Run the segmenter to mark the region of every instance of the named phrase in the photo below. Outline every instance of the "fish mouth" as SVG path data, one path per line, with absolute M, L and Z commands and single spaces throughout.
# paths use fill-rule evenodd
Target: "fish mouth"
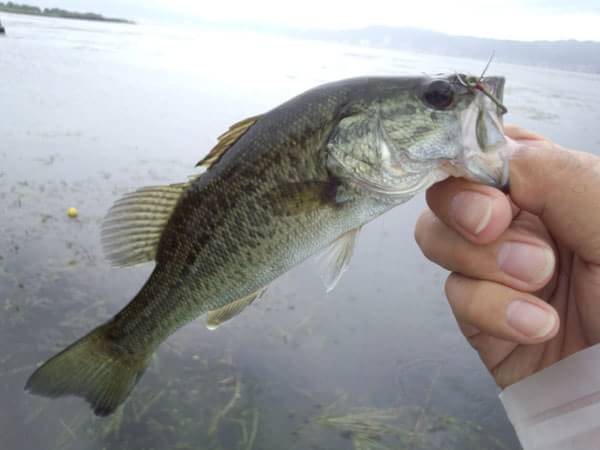
M 477 182 L 494 187 L 506 193 L 509 191 L 509 165 L 508 158 L 501 155 L 496 158 L 479 158 L 470 160 L 466 167 L 468 173 L 467 178 L 471 179 Z
M 477 142 L 482 152 L 493 151 L 497 146 L 502 145 L 505 139 L 504 134 L 502 117 L 508 111 L 503 104 L 503 97 L 505 80 L 504 77 L 488 77 L 481 80 L 478 84 L 479 88 L 475 89 L 476 98 L 472 106 L 477 109 L 477 117 L 475 123 L 475 127 Z
M 506 111 L 503 101 L 505 78 L 498 76 L 491 76 L 480 79 L 473 89 L 475 98 L 469 107 L 463 112 L 462 121 L 464 154 L 462 160 L 458 162 L 463 171 L 462 176 L 476 182 L 492 186 L 506 192 L 509 184 L 509 168 L 508 157 L 510 153 L 507 149 L 510 145 L 504 134 L 502 116 Z
M 489 93 L 491 93 L 499 103 L 496 104 L 497 108 L 498 108 L 497 113 L 501 117 L 505 112 L 506 114 L 506 109 L 503 104 L 503 98 L 505 82 L 505 77 L 499 76 L 488 76 L 490 77 L 485 77 L 481 80 L 481 84 L 488 89 Z

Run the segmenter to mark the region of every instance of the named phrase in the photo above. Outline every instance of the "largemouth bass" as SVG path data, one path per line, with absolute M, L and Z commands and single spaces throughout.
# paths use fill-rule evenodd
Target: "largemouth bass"
M 27 391 L 50 397 L 73 395 L 83 397 L 98 415 L 110 415 L 126 398 L 139 380 L 158 346 L 182 325 L 204 313 L 211 328 L 235 316 L 264 292 L 272 281 L 316 252 L 328 247 L 324 277 L 327 288 L 331 290 L 347 266 L 361 226 L 451 174 L 503 188 L 507 183 L 507 163 L 503 153 L 506 144 L 501 117 L 505 110 L 502 105 L 503 77 L 469 78 L 463 75 L 438 76 L 357 78 L 323 85 L 308 91 L 263 114 L 234 124 L 199 164 L 207 170 L 185 183 L 142 188 L 116 202 L 103 224 L 103 240 L 108 258 L 115 264 L 125 266 L 154 260 L 157 264 L 148 280 L 131 302 L 115 316 L 40 366 L 26 383 Z

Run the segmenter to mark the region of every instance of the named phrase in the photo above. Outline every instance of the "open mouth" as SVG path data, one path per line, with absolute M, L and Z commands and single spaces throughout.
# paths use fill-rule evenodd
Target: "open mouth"
M 493 151 L 505 143 L 505 138 L 503 128 L 502 116 L 507 111 L 506 107 L 502 104 L 503 99 L 504 85 L 505 81 L 504 77 L 487 77 L 477 82 L 477 91 L 479 97 L 477 102 L 478 108 L 478 112 L 475 127 L 476 138 L 480 149 L 484 152 Z
M 475 97 L 471 105 L 462 114 L 463 145 L 464 151 L 462 159 L 458 163 L 457 169 L 463 172 L 462 176 L 477 182 L 493 186 L 503 190 L 507 190 L 509 166 L 504 148 L 508 145 L 503 129 L 502 116 L 507 110 L 503 103 L 504 77 L 489 77 L 479 78 L 462 76 L 458 79 L 473 93 Z

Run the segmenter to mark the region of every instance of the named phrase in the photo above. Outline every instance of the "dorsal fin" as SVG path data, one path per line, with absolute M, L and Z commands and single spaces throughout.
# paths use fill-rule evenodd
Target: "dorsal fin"
M 145 187 L 124 196 L 116 202 L 109 211 L 102 225 L 102 242 L 105 254 L 114 265 L 123 266 L 128 266 L 153 260 L 163 230 L 182 193 L 189 187 L 191 183 L 180 183 L 170 185 Z
M 213 148 L 203 159 L 196 164 L 196 167 L 201 166 L 206 168 L 207 170 L 220 159 L 227 150 L 261 117 L 261 115 L 257 115 L 245 119 L 235 123 L 224 133 L 219 136 L 217 144 Z

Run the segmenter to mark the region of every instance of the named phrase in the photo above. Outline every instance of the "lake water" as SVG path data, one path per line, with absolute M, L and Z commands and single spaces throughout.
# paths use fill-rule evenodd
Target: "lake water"
M 413 241 L 413 225 L 424 203 L 422 194 L 364 228 L 352 265 L 334 292 L 325 295 L 313 260 L 278 279 L 267 295 L 237 318 L 210 333 L 199 318 L 166 341 L 124 408 L 109 418 L 96 418 L 80 398 L 49 400 L 24 393 L 23 384 L 36 365 L 118 311 L 135 294 L 151 271 L 151 265 L 122 269 L 111 268 L 102 255 L 98 231 L 105 212 L 120 195 L 141 186 L 181 181 L 194 172 L 193 166 L 213 145 L 216 137 L 233 122 L 264 111 L 316 84 L 352 76 L 466 71 L 481 72 L 484 62 L 245 33 L 94 23 L 3 14 L 1 18 L 8 32 L 0 41 L 0 438 L 2 449 L 257 449 L 428 449 L 516 449 L 519 445 L 500 405 L 496 385 L 459 332 L 442 293 L 446 273 L 424 259 Z M 494 63 L 489 73 L 506 75 L 507 121 L 529 127 L 565 145 L 600 152 L 600 80 L 598 76 Z M 79 218 L 68 219 L 66 209 L 77 206 Z

